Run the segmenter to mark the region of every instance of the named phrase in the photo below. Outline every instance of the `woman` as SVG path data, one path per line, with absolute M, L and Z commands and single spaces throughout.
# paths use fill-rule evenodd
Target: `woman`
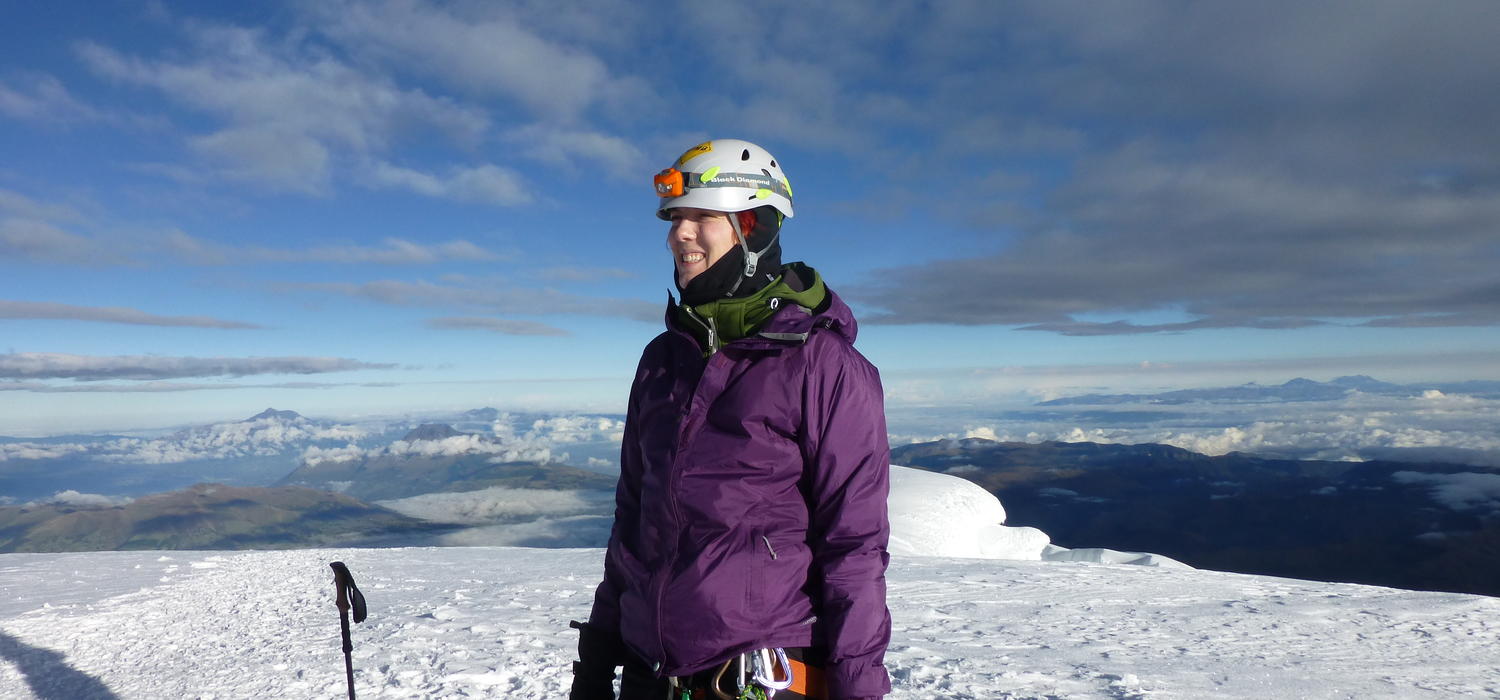
M 692 147 L 657 178 L 658 217 L 671 222 L 667 240 L 682 301 L 667 304 L 666 331 L 647 344 L 628 401 L 614 528 L 589 623 L 583 625 L 572 699 L 611 698 L 615 666 L 625 666 L 621 698 L 762 697 L 790 682 L 776 697 L 877 698 L 890 691 L 883 658 L 891 630 L 885 595 L 889 455 L 878 372 L 853 346 L 857 328 L 849 309 L 806 264 L 780 262 L 779 226 L 793 215 L 790 185 L 772 155 L 749 142 L 721 138 Z

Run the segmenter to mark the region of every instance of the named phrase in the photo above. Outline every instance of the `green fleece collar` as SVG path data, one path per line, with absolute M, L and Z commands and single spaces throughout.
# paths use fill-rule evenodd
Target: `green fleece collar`
M 725 344 L 752 335 L 784 304 L 792 303 L 811 311 L 818 308 L 827 298 L 827 290 L 820 275 L 815 270 L 800 263 L 792 263 L 782 267 L 782 275 L 762 289 L 747 297 L 719 299 L 692 307 L 681 305 L 677 306 L 677 317 L 680 324 L 694 336 L 705 350 L 705 355 L 711 355 Z M 801 290 L 794 289 L 788 277 L 795 277 Z

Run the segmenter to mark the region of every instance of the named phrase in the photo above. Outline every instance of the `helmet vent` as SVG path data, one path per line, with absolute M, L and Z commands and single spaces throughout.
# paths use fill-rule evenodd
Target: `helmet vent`
M 770 165 L 773 167 L 779 167 L 774 159 L 770 160 Z
M 741 157 L 742 161 L 747 161 L 751 158 L 748 149 L 743 149 Z

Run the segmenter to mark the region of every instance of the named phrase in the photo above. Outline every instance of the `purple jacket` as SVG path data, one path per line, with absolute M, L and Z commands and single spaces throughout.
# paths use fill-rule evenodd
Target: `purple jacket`
M 832 699 L 876 698 L 890 691 L 883 659 L 890 635 L 884 575 L 887 564 L 889 452 L 878 371 L 852 347 L 857 328 L 850 309 L 830 291 L 826 310 L 814 315 L 794 304 L 783 305 L 753 336 L 733 341 L 706 359 L 695 338 L 678 326 L 669 307 L 668 329 L 645 348 L 632 388 L 623 443 L 614 528 L 607 551 L 604 581 L 597 590 L 590 622 L 607 630 L 618 629 L 627 646 L 662 675 L 687 675 L 759 648 L 825 646 L 830 654 L 825 672 Z

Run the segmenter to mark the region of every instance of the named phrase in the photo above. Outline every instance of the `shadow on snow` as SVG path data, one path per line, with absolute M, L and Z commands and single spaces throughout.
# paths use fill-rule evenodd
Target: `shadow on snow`
M 4 659 L 15 665 L 24 677 L 32 692 L 41 700 L 114 700 L 118 697 L 98 678 L 71 667 L 62 653 L 48 649 L 30 646 L 4 632 L 0 632 L 0 659 Z

